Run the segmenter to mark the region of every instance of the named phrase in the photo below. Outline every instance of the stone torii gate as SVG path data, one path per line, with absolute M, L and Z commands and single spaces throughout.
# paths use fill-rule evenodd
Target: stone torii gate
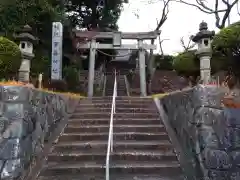
M 116 49 L 135 50 L 139 50 L 139 64 L 140 78 L 140 82 L 141 96 L 147 96 L 146 90 L 145 61 L 145 51 L 143 50 L 154 50 L 156 49 L 156 45 L 148 44 L 143 43 L 144 40 L 148 40 L 155 39 L 159 36 L 161 31 L 157 31 L 133 33 L 111 32 L 102 32 L 86 31 L 74 30 L 75 36 L 77 38 L 90 40 L 86 43 L 83 43 L 76 41 L 76 48 L 79 49 L 90 49 L 89 75 L 88 80 L 88 97 L 93 97 L 94 77 L 95 60 L 96 50 L 99 49 Z M 112 39 L 114 43 L 108 44 L 98 43 L 96 39 Z M 122 44 L 122 39 L 136 40 L 139 42 L 136 44 Z

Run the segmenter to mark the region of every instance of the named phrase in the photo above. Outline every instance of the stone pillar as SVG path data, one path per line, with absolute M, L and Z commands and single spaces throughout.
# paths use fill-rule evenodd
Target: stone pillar
M 205 54 L 201 54 L 199 55 L 200 63 L 200 71 L 201 79 L 203 82 L 205 84 L 209 82 L 210 82 L 211 78 L 211 67 L 210 62 L 211 56 L 209 52 L 209 54 L 207 53 L 203 53 Z
M 33 57 L 34 59 L 34 55 L 33 54 L 29 54 L 22 52 L 22 60 L 21 65 L 19 69 L 19 71 L 18 80 L 22 82 L 29 83 L 30 79 L 30 73 L 31 61 Z
M 95 63 L 96 47 L 97 49 L 96 44 L 96 40 L 94 39 L 92 39 L 91 44 L 90 50 L 89 65 L 89 69 L 88 84 L 88 97 L 93 97 L 94 87 L 94 81 L 95 67 Z
M 146 70 L 145 66 L 146 68 L 145 59 L 145 52 L 143 48 L 142 49 L 143 41 L 144 40 L 140 40 L 138 41 L 139 49 L 139 68 L 140 78 L 140 82 L 141 96 L 147 96 L 146 89 Z

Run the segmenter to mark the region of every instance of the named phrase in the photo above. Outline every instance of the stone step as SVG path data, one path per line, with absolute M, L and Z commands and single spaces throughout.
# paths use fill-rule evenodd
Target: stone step
M 113 108 L 109 107 L 99 107 L 97 108 L 92 106 L 90 107 L 81 106 L 83 107 L 78 107 L 76 108 L 74 113 L 80 114 L 89 113 L 102 113 L 104 112 L 111 113 L 111 109 Z
M 174 176 L 178 175 L 182 173 L 182 171 L 178 162 L 176 161 L 169 161 L 153 162 L 155 163 L 140 161 L 142 162 L 130 161 L 115 161 L 114 163 L 110 164 L 110 171 L 112 174 L 119 173 L 125 174 L 126 173 L 138 173 L 140 172 L 147 175 L 154 174 L 158 173 L 159 175 L 164 176 Z M 47 168 L 43 171 L 42 171 L 41 175 L 47 176 L 62 175 L 75 175 L 80 174 L 78 175 L 89 173 L 94 173 L 105 174 L 105 164 L 91 161 L 87 161 L 83 162 L 77 162 L 73 163 L 67 162 L 59 164 L 57 163 L 48 163 L 45 168 Z
M 117 93 L 119 95 L 127 95 L 127 91 L 125 90 L 118 90 Z
M 113 124 L 116 125 L 133 125 L 131 124 L 140 125 L 155 125 L 157 126 L 162 124 L 162 122 L 161 120 L 157 118 L 153 118 L 143 119 L 141 117 L 139 118 L 114 118 Z M 68 122 L 69 125 L 77 125 L 75 126 L 84 125 L 109 125 L 110 121 L 110 116 L 106 118 L 96 119 L 98 118 L 74 118 L 76 119 L 71 118 Z
M 140 107 L 156 107 L 155 103 L 153 102 L 146 102 L 130 101 L 122 101 L 116 100 L 116 104 L 119 108 L 120 105 L 122 108 L 123 104 L 126 105 L 130 105 Z M 78 106 L 92 106 L 96 105 L 94 106 L 101 104 L 104 106 L 105 104 L 109 106 L 108 104 L 112 104 L 112 99 L 108 101 L 85 101 L 79 102 Z
M 172 151 L 156 151 L 158 150 L 150 151 L 126 151 L 128 150 L 120 152 L 119 151 L 111 153 L 111 157 L 110 158 L 112 162 L 115 161 L 125 160 L 128 161 L 140 161 L 138 162 L 145 161 L 157 162 L 160 161 L 177 161 L 176 154 Z M 104 164 L 106 160 L 106 152 L 100 151 L 102 152 L 97 152 L 93 153 L 91 152 L 71 151 L 66 151 L 62 152 L 54 152 L 49 155 L 48 156 L 48 162 L 53 162 L 62 163 L 69 162 L 73 163 L 79 161 L 77 162 L 88 161 L 92 161 Z
M 121 174 L 117 173 L 114 174 L 110 173 L 110 176 L 111 180 L 186 180 L 185 177 L 181 176 L 171 177 L 164 176 L 166 177 L 161 176 L 158 174 L 150 174 L 148 175 L 144 174 L 140 174 L 140 172 L 138 173 L 123 173 L 125 174 L 119 173 Z M 102 174 L 98 174 L 94 173 L 95 174 L 90 173 L 92 174 L 76 175 L 70 175 L 52 176 L 42 176 L 37 180 L 106 180 L 106 176 Z
M 114 125 L 113 130 L 113 132 L 153 132 L 161 132 L 165 131 L 165 129 L 164 125 L 139 125 L 132 124 L 128 125 Z M 93 132 L 91 133 L 98 132 L 109 132 L 109 124 L 107 125 L 89 125 L 85 126 L 79 125 L 67 125 L 67 126 L 64 131 L 65 133 L 86 132 Z
M 130 108 L 124 107 L 120 107 L 116 106 L 116 113 L 124 113 L 122 112 L 129 113 L 156 113 L 157 110 L 154 108 L 136 108 L 128 107 Z M 75 113 L 96 112 L 94 113 L 101 112 L 111 112 L 112 107 L 100 107 L 98 108 L 94 107 L 88 108 L 90 107 L 83 107 L 79 108 L 80 107 L 76 108 Z
M 118 103 L 118 101 L 116 104 L 116 108 L 150 108 L 154 107 L 154 108 L 156 107 L 155 104 L 151 103 L 146 103 L 145 104 L 139 103 L 130 102 L 132 103 L 125 102 L 124 104 L 124 102 Z M 108 103 L 91 103 L 83 104 L 85 103 L 79 104 L 76 108 L 76 109 L 87 108 L 111 108 L 112 106 L 112 102 Z
M 113 144 L 113 149 L 121 151 L 126 149 L 131 151 L 134 150 L 143 150 L 156 149 L 161 150 L 168 151 L 173 149 L 173 147 L 169 140 L 155 141 L 141 141 L 129 140 L 126 140 L 122 141 L 114 141 Z M 79 141 L 65 142 L 61 142 L 59 141 L 54 147 L 56 151 L 66 151 L 66 150 L 70 151 L 79 150 L 77 151 L 82 151 L 97 152 L 106 150 L 108 144 L 107 140 L 103 141 Z
M 117 141 L 120 140 L 146 140 L 150 141 L 155 140 L 168 140 L 168 136 L 167 133 L 163 132 L 154 133 L 128 132 L 114 132 L 113 135 L 113 139 Z M 109 134 L 108 132 L 104 132 L 100 133 L 68 133 L 63 134 L 59 137 L 59 141 L 63 142 L 64 141 L 68 142 L 69 141 L 82 141 L 101 140 L 108 140 Z
M 117 97 L 116 100 L 117 103 L 141 103 L 145 104 L 154 103 L 152 98 L 133 98 L 133 96 L 126 96 L 123 98 L 122 99 Z M 100 103 L 112 103 L 112 97 L 107 96 L 110 98 L 102 99 L 101 97 L 92 99 L 88 98 L 83 98 L 85 99 L 80 100 L 79 104 L 83 104 Z M 129 98 L 130 97 L 132 98 Z
M 150 118 L 156 118 L 156 120 L 159 116 L 160 115 L 156 112 L 154 113 L 118 113 L 114 114 L 114 118 L 129 118 L 129 119 L 134 117 L 135 118 L 145 118 L 145 120 L 149 119 Z M 110 118 L 111 113 L 101 112 L 92 112 L 78 113 L 76 112 L 72 114 L 71 118 L 77 118 L 81 119 L 92 118 Z
M 144 97 L 140 97 L 126 96 L 117 96 L 116 99 L 119 100 L 125 100 L 123 101 L 128 100 L 138 100 L 136 101 L 140 100 L 149 101 L 153 101 L 152 97 L 147 97 L 149 96 Z M 88 98 L 88 97 L 81 99 L 84 100 L 107 100 L 112 99 L 112 96 L 103 96 L 101 97 L 92 97 Z
M 112 103 L 112 99 L 113 98 L 104 100 L 102 99 L 86 99 L 88 98 L 80 100 L 79 105 L 80 106 L 81 105 L 96 104 L 106 104 L 104 103 L 108 104 L 111 104 Z

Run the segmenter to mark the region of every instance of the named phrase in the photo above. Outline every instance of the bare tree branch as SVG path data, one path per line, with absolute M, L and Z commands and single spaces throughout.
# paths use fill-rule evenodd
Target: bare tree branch
M 171 1 L 174 1 L 172 0 L 161 0 L 162 4 L 163 2 L 162 14 L 161 12 L 160 20 L 157 20 L 157 25 L 155 30 L 157 31 L 163 26 L 167 19 L 169 12 L 169 5 Z M 154 71 L 154 59 L 155 61 L 153 54 L 153 50 L 150 50 L 150 54 L 148 62 L 148 69 L 151 76 L 153 75 Z M 160 49 L 163 54 L 163 52 L 162 44 L 161 40 L 160 40 L 161 44 L 160 42 Z M 151 44 L 154 44 L 155 40 L 156 39 L 151 39 Z M 159 38 L 160 39 L 160 35 Z
M 209 7 L 206 3 L 206 0 L 195 0 L 195 2 L 191 2 L 191 3 L 186 0 L 175 0 L 175 2 L 183 3 L 184 4 L 190 6 L 192 6 L 207 14 L 212 14 L 214 15 L 216 20 L 215 23 L 216 27 L 220 29 L 224 28 L 226 24 L 226 22 L 230 15 L 231 11 L 234 6 L 238 4 L 239 0 L 210 0 L 211 1 L 215 1 L 214 6 L 214 8 Z M 221 2 L 226 7 L 224 8 L 219 8 L 219 2 Z M 221 19 L 220 14 L 224 14 L 223 15 Z M 194 0 L 190 0 L 192 1 Z
M 237 7 L 237 12 L 240 17 L 239 5 L 239 1 L 237 2 L 237 6 L 236 9 Z
M 176 0 L 176 2 L 182 3 L 186 5 L 192 6 L 196 8 L 205 13 L 209 14 L 213 14 L 214 12 L 214 10 L 210 8 L 207 7 L 204 3 L 200 3 L 199 0 L 195 0 L 195 3 L 190 3 L 186 1 L 182 0 Z M 226 10 L 224 9 L 220 9 L 222 10 L 218 10 L 218 12 L 223 12 Z
M 161 17 L 159 21 L 157 22 L 157 26 L 155 30 L 157 31 L 158 30 L 161 28 L 167 19 L 167 17 L 169 13 L 169 5 L 171 1 L 172 0 L 162 0 L 163 4 L 163 7 Z
M 160 35 L 159 38 L 159 42 L 160 52 L 161 56 L 164 56 L 163 43 L 164 41 L 171 40 L 169 39 L 161 39 Z
M 181 37 L 180 42 L 184 50 L 184 52 L 186 52 L 192 49 L 193 47 L 194 49 L 195 43 L 191 44 L 191 42 L 192 42 L 190 38 L 189 37 L 189 42 L 188 40 L 187 45 L 185 42 L 183 37 Z

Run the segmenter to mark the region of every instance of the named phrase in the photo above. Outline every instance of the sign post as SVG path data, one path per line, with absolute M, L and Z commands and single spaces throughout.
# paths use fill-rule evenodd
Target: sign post
M 54 80 L 61 80 L 62 78 L 62 48 L 63 30 L 63 26 L 61 22 L 53 22 L 52 27 L 52 53 L 51 70 L 51 79 Z

